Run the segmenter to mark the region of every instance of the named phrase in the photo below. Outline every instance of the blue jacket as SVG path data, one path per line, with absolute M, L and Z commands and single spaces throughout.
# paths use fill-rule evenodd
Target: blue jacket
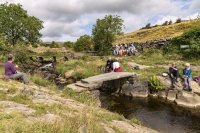
M 187 76 L 188 78 L 192 78 L 192 69 L 190 68 L 189 70 L 185 68 L 184 70 L 183 68 L 183 75 Z

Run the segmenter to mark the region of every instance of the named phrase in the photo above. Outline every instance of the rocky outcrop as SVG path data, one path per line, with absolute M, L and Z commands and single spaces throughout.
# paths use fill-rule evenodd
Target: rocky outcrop
M 162 39 L 158 39 L 144 42 L 136 42 L 124 43 L 128 45 L 131 44 L 135 44 L 133 45 L 137 46 L 137 48 L 142 50 L 144 48 L 162 48 L 164 46 L 169 45 L 172 39 L 173 38 L 160 38 Z M 117 45 L 121 45 L 123 44 L 119 44 Z
M 199 94 L 200 88 L 198 84 L 195 82 L 193 80 L 191 85 L 193 90 L 191 91 L 193 92 L 188 92 L 184 90 L 183 91 L 183 86 L 181 81 L 177 82 L 175 88 L 172 90 L 170 90 L 170 81 L 168 77 L 158 77 L 159 80 L 166 86 L 166 90 L 160 91 L 159 90 L 157 94 L 155 97 L 161 98 L 169 102 L 177 104 L 179 106 L 189 108 L 195 109 L 200 107 L 200 98 Z
M 55 125 L 63 125 L 66 119 L 72 117 L 75 119 L 79 117 L 85 121 L 85 117 L 92 117 L 91 112 L 97 114 L 103 115 L 105 114 L 109 115 L 113 115 L 113 113 L 101 109 L 95 106 L 89 106 L 85 104 L 80 103 L 74 100 L 65 98 L 59 91 L 49 90 L 48 88 L 37 86 L 33 84 L 25 85 L 21 83 L 14 81 L 5 82 L 0 79 L 0 94 L 4 95 L 8 98 L 7 101 L 0 101 L 0 109 L 1 113 L 9 114 L 13 114 L 14 117 L 16 112 L 17 113 L 21 114 L 19 121 L 24 120 L 28 123 L 32 124 L 39 123 L 45 123 Z M 107 121 L 98 119 L 99 124 L 103 123 L 102 129 L 104 130 L 102 132 L 114 133 L 118 131 L 136 133 L 157 132 L 153 130 L 145 127 L 130 123 L 129 121 L 123 118 L 118 121 L 114 119 Z M 91 132 L 91 128 L 84 124 L 81 126 L 76 128 L 79 130 L 77 131 L 82 133 Z M 32 91 L 30 95 L 19 91 L 20 88 L 28 88 L 28 89 Z M 20 87 L 15 89 L 17 90 L 13 92 L 13 96 L 9 96 L 10 91 L 13 87 L 13 85 Z M 19 101 L 16 98 L 21 98 L 22 103 L 16 103 Z M 94 95 L 98 95 L 98 92 L 94 92 Z M 23 97 L 17 97 L 21 95 Z M 13 100 L 15 101 L 8 101 Z M 27 97 L 27 102 L 26 100 Z
M 137 82 L 135 83 L 130 83 L 129 82 L 125 83 L 122 87 L 121 94 L 128 96 L 135 97 L 144 98 L 148 97 L 148 88 L 147 83 L 141 83 Z
M 156 131 L 148 129 L 149 128 L 141 128 L 141 126 L 134 124 L 135 125 L 131 125 L 127 122 L 123 121 L 115 121 L 117 120 L 111 122 L 111 126 L 117 128 L 120 132 L 133 133 L 157 133 Z

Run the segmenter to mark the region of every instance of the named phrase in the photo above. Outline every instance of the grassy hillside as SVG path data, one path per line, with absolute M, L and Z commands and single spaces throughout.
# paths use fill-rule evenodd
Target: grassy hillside
M 196 24 L 197 21 L 195 20 L 191 20 L 193 21 L 184 21 L 180 23 L 176 23 L 171 25 L 163 26 L 160 25 L 156 27 L 153 27 L 149 29 L 141 29 L 134 32 L 129 33 L 125 34 L 122 35 L 117 37 L 114 43 L 115 44 L 125 43 L 138 42 L 144 42 L 153 40 L 157 39 L 166 38 L 172 38 L 178 36 L 179 36 L 186 30 L 187 30 Z

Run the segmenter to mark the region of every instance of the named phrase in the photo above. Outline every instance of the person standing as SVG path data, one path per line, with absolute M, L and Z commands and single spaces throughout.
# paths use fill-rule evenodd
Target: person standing
M 13 60 L 13 55 L 11 54 L 8 55 L 8 60 L 5 64 L 4 66 L 5 70 L 5 74 L 8 78 L 13 79 L 22 79 L 25 84 L 28 84 L 29 82 L 29 80 L 24 73 L 17 73 L 18 66 L 16 66 L 13 64 L 14 58 Z
M 175 63 L 172 63 L 171 67 L 169 67 L 169 75 L 171 82 L 171 88 L 175 88 L 175 82 L 179 81 L 178 80 L 178 76 L 179 76 L 178 72 L 178 68 Z
M 184 85 L 184 89 L 190 91 L 192 91 L 191 85 L 192 75 L 192 71 L 191 67 L 189 63 L 185 63 L 185 68 L 183 69 L 183 73 Z

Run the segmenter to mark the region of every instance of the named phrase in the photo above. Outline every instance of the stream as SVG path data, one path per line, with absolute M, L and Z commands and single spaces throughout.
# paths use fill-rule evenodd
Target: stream
M 141 121 L 144 126 L 154 129 L 162 133 L 200 133 L 200 117 L 195 116 L 191 114 L 191 112 L 173 105 L 162 102 L 152 98 L 140 99 L 136 98 L 132 98 L 124 96 L 113 96 L 107 93 L 103 92 L 102 92 L 99 97 L 103 108 L 104 108 L 112 112 L 116 112 L 122 115 L 126 118 L 131 120 L 132 118 L 136 118 Z M 52 72 L 50 71 L 46 71 L 50 74 L 52 74 Z M 55 78 L 52 79 L 55 80 Z
M 107 109 L 113 112 L 116 112 L 123 115 L 125 118 L 129 119 L 136 118 L 141 121 L 144 126 L 154 129 L 162 133 L 200 133 L 200 116 L 198 119 L 197 117 L 192 115 L 189 111 L 184 110 L 169 104 L 164 103 L 152 98 L 142 99 L 133 98 L 125 97 L 122 96 L 118 97 L 104 94 L 102 95 L 101 95 L 100 99 L 102 103 L 102 107 Z

